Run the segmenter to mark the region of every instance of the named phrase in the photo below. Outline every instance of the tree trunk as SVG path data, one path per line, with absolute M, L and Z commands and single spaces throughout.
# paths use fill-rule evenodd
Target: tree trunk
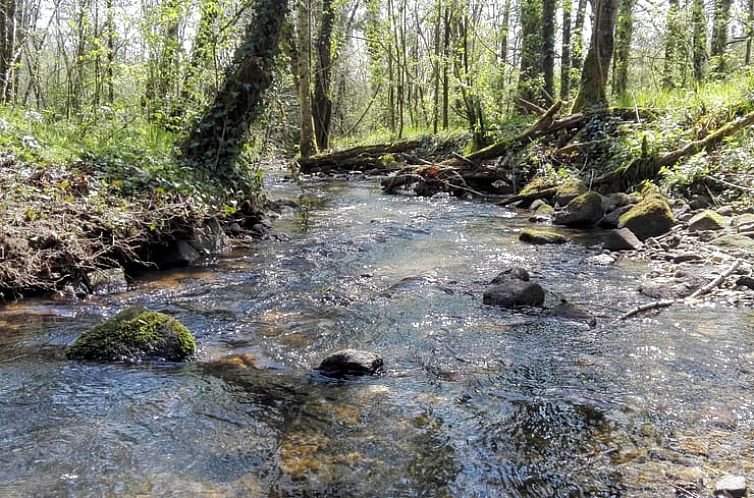
M 115 46 L 115 40 L 116 36 L 115 27 L 113 0 L 106 0 L 106 19 L 107 39 L 106 43 L 107 49 L 107 64 L 105 74 L 108 98 L 108 103 L 112 105 L 115 99 L 114 80 Z
M 571 20 L 572 0 L 563 0 L 562 4 L 563 16 L 561 54 L 560 96 L 560 100 L 568 100 L 570 91 L 571 49 Z
M 311 68 L 310 59 L 311 55 L 310 36 L 311 21 L 310 0 L 299 0 L 297 17 L 298 51 L 299 108 L 300 116 L 300 156 L 309 157 L 317 152 L 314 131 L 311 98 Z
M 715 72 L 724 73 L 728 65 L 725 59 L 725 53 L 728 40 L 728 34 L 730 18 L 730 12 L 732 4 L 732 0 L 717 0 L 715 4 L 715 9 L 711 45 L 711 55 L 714 59 Z
M 545 103 L 549 104 L 553 101 L 555 93 L 554 84 L 555 48 L 556 0 L 542 0 L 542 62 L 544 83 L 540 100 Z
M 596 2 L 591 43 L 584 65 L 579 92 L 573 107 L 573 113 L 595 107 L 607 107 L 606 89 L 608 72 L 613 50 L 613 38 L 618 6 L 618 0 L 597 0 Z
M 747 5 L 747 14 L 746 33 L 747 39 L 746 43 L 745 60 L 745 65 L 750 65 L 752 56 L 752 46 L 754 34 L 754 0 L 748 0 Z
M 322 0 L 322 17 L 320 30 L 317 41 L 317 60 L 315 76 L 315 84 L 313 108 L 313 115 L 316 141 L 319 150 L 329 149 L 332 112 L 331 84 L 332 66 L 332 35 L 335 13 L 333 6 L 333 0 Z
M 583 32 L 585 21 L 587 0 L 579 0 L 577 8 L 575 23 L 572 31 L 571 50 L 571 55 L 570 88 L 575 88 L 579 86 L 583 64 L 584 48 Z
M 694 77 L 697 83 L 701 82 L 705 78 L 705 73 L 707 57 L 707 22 L 704 10 L 704 5 L 703 0 L 693 0 L 691 20 L 692 24 L 692 54 L 694 73 Z
M 667 15 L 665 49 L 665 55 L 663 71 L 663 86 L 670 89 L 676 85 L 675 70 L 677 63 L 678 53 L 682 46 L 682 35 L 679 24 L 679 4 L 678 0 L 670 0 L 669 9 Z
M 218 176 L 220 181 L 229 181 L 232 187 L 244 187 L 237 184 L 243 178 L 236 166 L 250 127 L 260 111 L 263 95 L 272 82 L 275 58 L 278 49 L 281 30 L 288 8 L 288 1 L 256 0 L 254 18 L 247 27 L 243 42 L 236 51 L 233 64 L 227 74 L 226 79 L 216 95 L 214 102 L 182 145 L 183 156 L 199 168 Z
M 633 12 L 634 0 L 620 0 L 620 4 L 616 28 L 615 41 L 615 48 L 613 68 L 613 86 L 612 91 L 614 95 L 618 96 L 626 93 L 628 86 L 628 76 L 629 60 L 633 30 Z
M 521 61 L 518 88 L 519 97 L 525 100 L 537 103 L 542 103 L 541 97 L 544 86 L 543 65 L 542 14 L 543 0 L 522 0 L 520 16 L 523 43 L 521 51 Z

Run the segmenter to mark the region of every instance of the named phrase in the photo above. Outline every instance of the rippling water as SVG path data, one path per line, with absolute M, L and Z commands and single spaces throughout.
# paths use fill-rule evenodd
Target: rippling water
M 672 496 L 673 484 L 754 471 L 754 333 L 752 310 L 678 307 L 651 318 L 619 324 L 612 320 L 638 302 L 637 281 L 646 268 L 628 263 L 606 269 L 582 263 L 592 252 L 584 245 L 530 247 L 516 241 L 525 220 L 505 208 L 456 200 L 382 196 L 374 182 L 311 182 L 300 188 L 274 179 L 270 184 L 271 198 L 300 198 L 306 207 L 282 217 L 274 228 L 275 240 L 261 242 L 205 267 L 144 276 L 126 294 L 90 303 L 65 306 L 32 300 L 0 310 L 0 496 L 498 497 Z M 196 361 L 182 365 L 113 365 L 65 361 L 64 349 L 86 328 L 134 301 L 176 315 L 194 332 L 200 348 Z M 511 264 L 526 266 L 545 287 L 598 315 L 598 327 L 480 305 L 486 282 Z M 382 378 L 330 383 L 310 373 L 325 354 L 343 346 L 381 352 L 389 372 Z M 257 358 L 257 369 L 216 360 L 248 352 Z

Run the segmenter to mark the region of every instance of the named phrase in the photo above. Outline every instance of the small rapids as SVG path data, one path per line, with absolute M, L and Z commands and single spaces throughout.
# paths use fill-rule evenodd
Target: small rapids
M 558 497 L 673 496 L 673 484 L 754 472 L 754 313 L 747 309 L 676 306 L 656 316 L 618 323 L 615 318 L 641 301 L 636 290 L 646 267 L 629 261 L 607 268 L 583 263 L 593 252 L 586 243 L 539 248 L 519 243 L 517 235 L 527 221 L 513 210 L 475 202 L 382 195 L 375 181 L 309 181 L 301 188 L 274 175 L 269 180 L 270 197 L 298 200 L 301 204 L 276 221 L 272 237 L 205 266 L 143 276 L 127 293 L 73 305 L 32 299 L 0 310 L 0 496 L 476 497 Z M 176 315 L 197 336 L 198 358 L 188 364 L 100 364 L 67 361 L 63 350 L 84 330 L 131 302 Z M 482 306 L 482 294 L 489 280 L 510 265 L 526 266 L 540 284 L 598 316 L 598 326 Z M 384 357 L 387 374 L 378 378 L 328 382 L 311 371 L 328 352 L 345 347 L 377 351 Z M 256 367 L 219 359 L 243 354 L 256 356 Z

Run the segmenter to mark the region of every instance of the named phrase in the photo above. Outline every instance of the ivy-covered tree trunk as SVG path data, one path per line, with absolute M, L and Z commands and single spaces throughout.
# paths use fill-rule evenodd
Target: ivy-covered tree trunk
M 288 11 L 288 2 L 284 0 L 255 0 L 255 17 L 247 26 L 244 39 L 236 51 L 233 62 L 212 104 L 182 145 L 183 156 L 197 167 L 217 176 L 219 180 L 230 182 L 233 186 L 243 178 L 238 174 L 237 163 L 250 128 L 260 111 L 264 93 L 272 83 L 275 56 L 278 50 L 282 26 Z
M 322 16 L 320 30 L 317 41 L 317 61 L 315 75 L 313 110 L 316 143 L 320 151 L 329 148 L 333 104 L 331 96 L 332 54 L 332 35 L 335 15 L 333 0 L 322 0 Z
M 518 94 L 522 99 L 533 102 L 541 102 L 540 97 L 544 87 L 542 41 L 542 16 L 543 5 L 542 0 L 522 0 L 520 16 L 522 41 L 520 74 L 518 85 Z
M 719 73 L 723 73 L 727 67 L 727 63 L 725 56 L 728 40 L 728 34 L 730 18 L 730 13 L 732 4 L 732 0 L 716 0 L 711 45 L 711 55 L 714 60 L 714 70 Z
M 616 28 L 615 39 L 615 46 L 613 68 L 613 95 L 622 95 L 627 91 L 628 85 L 628 74 L 629 60 L 633 31 L 633 12 L 634 0 L 620 0 L 620 4 Z
M 571 47 L 571 61 L 570 80 L 569 87 L 574 88 L 578 87 L 580 81 L 584 55 L 583 27 L 584 29 L 587 0 L 579 0 L 578 3 L 575 22 L 572 30 Z
M 299 0 L 297 12 L 298 55 L 298 83 L 300 127 L 300 156 L 307 157 L 313 155 L 317 150 L 314 132 L 314 126 L 312 112 L 311 87 L 311 21 L 310 0 Z
M 570 92 L 571 46 L 571 22 L 572 0 L 562 0 L 562 24 L 561 61 L 560 90 L 560 100 L 567 100 Z
M 555 93 L 554 84 L 555 48 L 556 0 L 542 0 L 542 56 L 543 78 L 544 82 L 540 101 L 549 104 L 554 100 Z
M 678 0 L 670 0 L 670 3 L 667 15 L 665 47 L 665 55 L 663 71 L 663 86 L 666 88 L 672 88 L 677 84 L 675 72 L 675 69 L 678 64 L 679 53 L 682 48 L 682 35 L 679 14 L 679 4 Z
M 694 80 L 698 83 L 704 79 L 707 59 L 707 22 L 704 10 L 704 5 L 703 0 L 693 0 L 691 17 L 692 31 L 692 58 L 694 73 Z
M 578 95 L 572 110 L 576 112 L 596 107 L 607 107 L 606 89 L 608 72 L 613 51 L 614 31 L 618 8 L 618 0 L 596 0 L 591 43 L 585 62 Z

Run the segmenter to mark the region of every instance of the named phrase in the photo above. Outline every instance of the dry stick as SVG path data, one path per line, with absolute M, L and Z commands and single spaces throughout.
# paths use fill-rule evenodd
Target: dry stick
M 748 193 L 754 193 L 754 189 L 735 184 L 722 179 L 718 178 L 708 175 L 705 175 L 702 177 L 709 180 L 723 185 L 729 187 Z
M 717 278 L 708 284 L 694 292 L 693 294 L 686 298 L 681 300 L 666 300 L 653 302 L 637 307 L 621 316 L 618 320 L 624 320 L 647 311 L 669 307 L 679 302 L 689 303 L 698 298 L 707 294 L 722 284 L 724 280 L 737 270 L 741 263 L 741 260 L 736 260 L 731 267 Z

